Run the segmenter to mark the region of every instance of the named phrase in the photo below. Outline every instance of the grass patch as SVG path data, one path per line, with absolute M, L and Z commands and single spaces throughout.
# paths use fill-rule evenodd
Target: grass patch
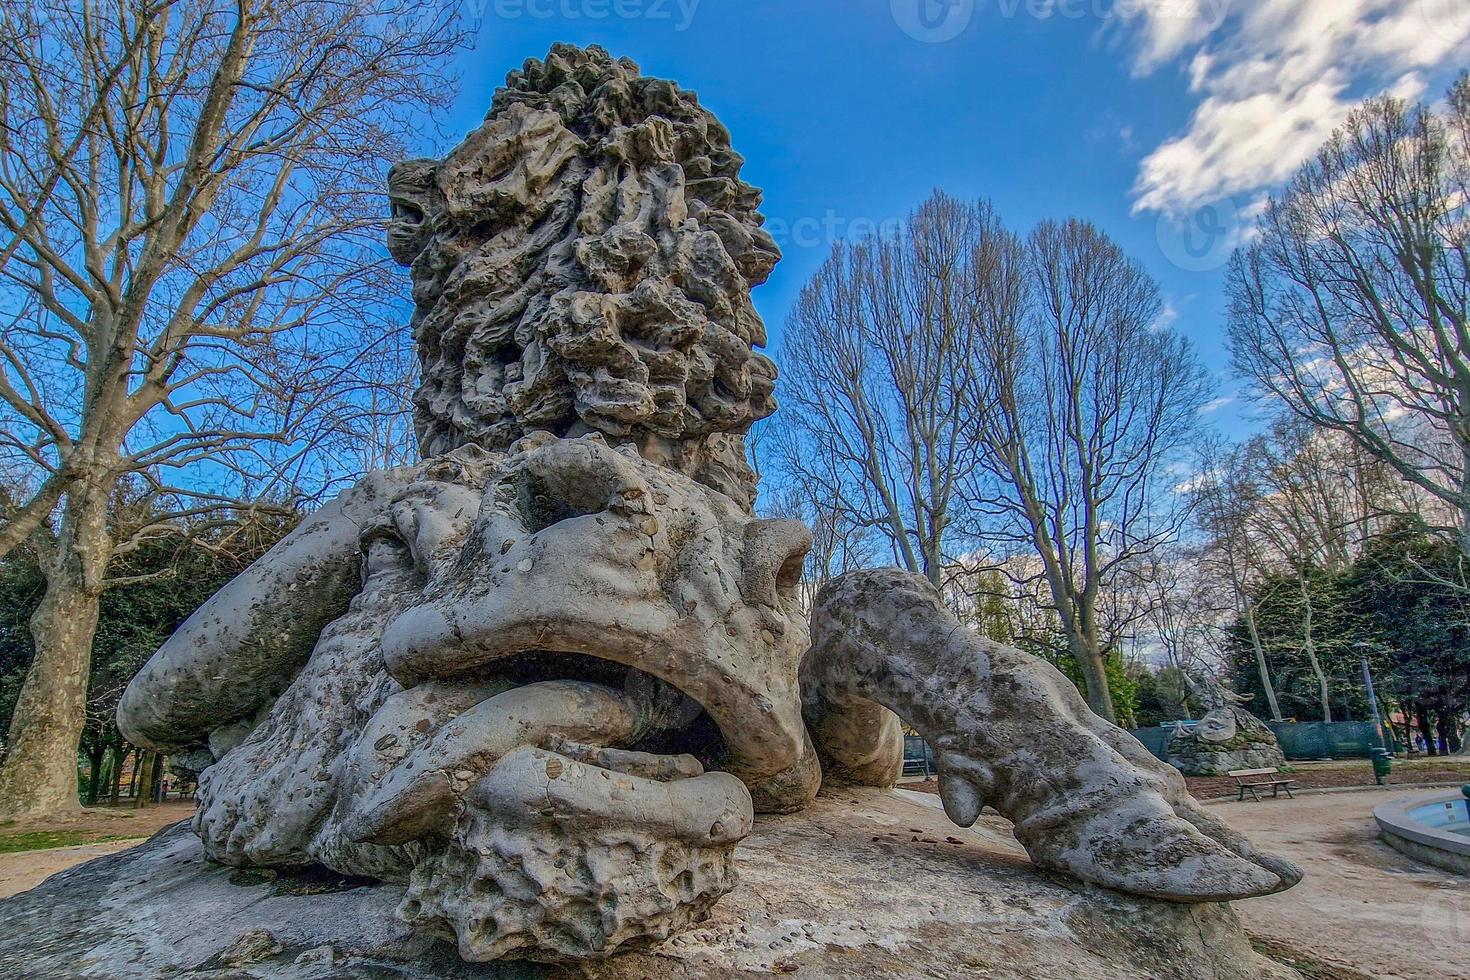
M 5 834 L 0 834 L 0 854 L 128 840 L 137 838 L 127 835 L 104 835 L 82 830 L 65 830 L 61 831 L 39 831 Z
M 1324 961 L 1311 954 L 1275 940 L 1252 938 L 1252 944 L 1257 952 L 1276 962 L 1296 970 L 1307 980 L 1375 980 L 1372 976 L 1346 967 Z

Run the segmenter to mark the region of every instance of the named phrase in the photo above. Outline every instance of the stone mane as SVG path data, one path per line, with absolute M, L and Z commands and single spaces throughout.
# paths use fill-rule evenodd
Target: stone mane
M 395 259 L 412 269 L 415 306 L 413 325 L 424 377 L 415 397 L 418 434 L 424 456 L 440 455 L 467 444 L 502 452 L 527 432 L 542 430 L 564 437 L 599 432 L 750 506 L 756 481 L 744 457 L 744 433 L 774 411 L 775 366 L 753 349 L 766 343 L 765 327 L 750 301 L 750 289 L 766 280 L 781 254 L 759 215 L 760 191 L 739 178 L 744 159 L 733 150 L 727 129 L 689 92 L 666 80 L 643 77 L 632 60 L 613 58 L 602 49 L 556 45 L 544 61 L 531 59 L 497 91 L 485 122 L 442 160 L 410 160 L 394 168 L 388 179 L 394 214 L 388 240 Z

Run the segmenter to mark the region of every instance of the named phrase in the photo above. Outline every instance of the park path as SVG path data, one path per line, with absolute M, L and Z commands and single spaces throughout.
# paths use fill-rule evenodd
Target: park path
M 1354 969 L 1380 980 L 1470 980 L 1470 879 L 1414 862 L 1381 843 L 1371 809 L 1398 793 L 1380 790 L 1303 795 L 1297 799 L 1212 805 L 1210 811 L 1247 835 L 1257 847 L 1286 856 L 1301 865 L 1307 874 L 1302 884 L 1282 894 L 1235 904 L 1238 913 L 1252 936 L 1306 951 L 1329 963 Z
M 86 845 L 9 853 L 0 855 L 0 899 L 28 890 L 51 875 L 70 867 L 132 847 L 141 842 L 142 838 Z
M 0 823 L 0 840 L 29 832 L 74 833 L 80 841 L 95 841 L 61 847 L 0 853 L 0 899 L 28 890 L 50 876 L 66 868 L 134 846 L 163 828 L 193 816 L 196 802 L 189 800 L 171 800 L 160 805 L 137 810 L 126 803 L 118 807 L 100 806 L 81 810 L 63 819 L 50 821 L 40 825 L 14 822 Z

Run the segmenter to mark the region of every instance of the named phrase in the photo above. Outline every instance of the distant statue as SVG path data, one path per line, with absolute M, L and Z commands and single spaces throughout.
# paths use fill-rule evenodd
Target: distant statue
M 1234 770 L 1257 768 L 1283 768 L 1286 762 L 1278 741 L 1272 730 L 1242 707 L 1252 697 L 1230 691 L 1213 672 L 1184 670 L 1183 674 L 1191 693 L 1206 711 L 1192 731 L 1179 724 L 1168 746 L 1169 763 L 1186 775 L 1202 776 L 1224 775 Z

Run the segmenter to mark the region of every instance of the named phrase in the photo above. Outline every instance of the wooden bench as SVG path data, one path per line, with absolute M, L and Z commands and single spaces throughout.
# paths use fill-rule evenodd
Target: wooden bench
M 1269 787 L 1272 791 L 1272 797 L 1277 799 L 1281 790 L 1285 789 L 1289 799 L 1294 799 L 1291 790 L 1295 780 L 1280 778 L 1280 771 L 1274 768 L 1260 768 L 1258 769 L 1234 770 L 1226 774 L 1236 780 L 1238 787 L 1238 801 L 1243 801 L 1245 793 L 1249 791 L 1256 802 L 1261 801 L 1257 790 Z

